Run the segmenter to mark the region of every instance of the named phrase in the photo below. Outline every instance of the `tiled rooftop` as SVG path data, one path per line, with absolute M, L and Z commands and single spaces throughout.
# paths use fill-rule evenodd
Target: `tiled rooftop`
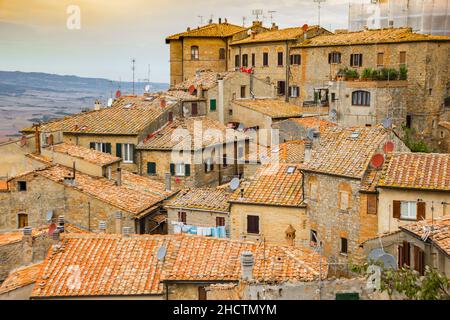
M 379 183 L 379 187 L 389 187 L 407 189 L 437 190 L 450 191 L 450 154 L 422 153 L 393 153 L 387 160 L 383 169 L 382 177 Z
M 251 162 L 257 161 L 263 163 L 273 163 L 277 162 L 286 163 L 297 163 L 295 164 L 303 163 L 304 159 L 304 140 L 294 140 L 292 141 L 287 141 L 278 145 L 274 145 L 270 147 L 259 145 L 256 154 L 257 155 L 250 153 L 246 155 L 246 160 Z
M 210 238 L 193 235 L 132 235 L 125 239 L 122 235 L 98 234 L 94 235 L 68 235 L 62 239 L 62 244 L 58 250 L 51 250 L 38 277 L 31 297 L 98 296 L 151 295 L 163 293 L 162 280 L 183 281 L 210 281 L 239 280 L 241 273 L 240 253 L 245 250 L 253 252 L 255 260 L 254 275 L 255 280 L 274 281 L 312 281 L 319 277 L 320 256 L 314 251 L 292 247 L 265 245 L 237 240 Z M 74 271 L 69 266 L 78 266 L 80 278 L 78 285 L 70 286 Z M 164 245 L 167 249 L 165 257 L 162 261 L 157 259 L 158 249 Z M 322 257 L 322 278 L 326 277 L 326 260 Z
M 65 143 L 61 143 L 51 146 L 47 147 L 48 150 L 57 153 L 65 154 L 74 157 L 78 158 L 97 165 L 104 166 L 113 163 L 118 162 L 122 159 L 111 155 L 107 153 L 100 152 L 95 150 L 83 147 Z
M 161 97 L 137 96 L 123 96 L 115 101 L 111 107 L 85 112 L 71 116 L 65 118 L 44 123 L 40 127 L 40 131 L 45 132 L 49 132 L 62 131 L 68 133 L 79 133 L 102 134 L 121 135 L 119 134 L 137 135 L 156 119 L 163 114 L 164 110 L 161 106 Z M 173 97 L 170 101 L 165 95 L 166 104 L 165 108 L 168 108 L 179 101 Z M 34 128 L 24 128 L 22 132 L 34 132 Z
M 167 37 L 165 42 L 167 43 L 171 40 L 177 40 L 183 37 L 228 37 L 233 35 L 241 31 L 247 30 L 246 28 L 228 23 L 213 23 L 203 26 L 195 28 L 191 28 L 191 29 L 185 32 L 175 34 Z
M 352 45 L 358 45 L 390 43 L 415 42 L 424 41 L 450 41 L 450 37 L 413 33 L 410 28 L 389 28 L 385 29 L 366 30 L 357 32 L 350 32 L 326 35 L 320 35 L 302 42 L 297 46 L 302 47 L 327 46 Z
M 74 188 L 80 191 L 123 210 L 137 215 L 150 208 L 156 205 L 174 193 L 174 191 L 167 192 L 163 183 L 122 170 L 122 186 L 117 186 L 115 180 L 109 180 L 103 177 L 95 177 L 77 171 L 75 177 L 75 184 Z M 64 183 L 64 177 L 72 176 L 72 168 L 65 167 L 60 165 L 55 165 L 47 168 L 35 170 L 33 173 L 45 177 L 58 183 Z
M 43 263 L 41 262 L 39 263 L 19 268 L 11 272 L 5 280 L 0 287 L 0 295 L 26 286 L 35 283 L 41 270 Z
M 231 191 L 228 187 L 210 188 L 204 187 L 202 188 L 198 188 L 186 189 L 182 191 L 172 200 L 167 203 L 167 207 L 183 208 L 198 209 L 206 211 L 210 211 L 229 212 L 229 200 L 231 195 Z
M 289 120 L 297 123 L 307 128 L 318 128 L 321 130 L 324 128 L 329 127 L 333 127 L 338 126 L 334 123 L 323 119 L 319 119 L 316 117 L 304 117 L 300 118 L 295 118 L 289 119 Z
M 357 178 L 362 178 L 373 156 L 380 147 L 380 146 L 388 137 L 388 132 L 384 129 L 380 127 L 374 127 L 370 128 L 364 127 L 351 127 L 347 128 L 337 127 L 327 127 L 321 133 L 318 145 L 313 147 L 311 160 L 304 163 L 303 169 L 308 171 Z
M 250 181 L 241 185 L 233 194 L 231 198 L 231 202 L 252 204 L 283 206 L 299 206 L 303 203 L 302 194 L 302 175 L 300 171 L 300 165 L 296 164 L 283 164 L 265 164 L 260 167 L 255 174 L 254 178 Z M 243 188 L 243 194 L 240 193 Z
M 196 150 L 197 148 L 201 148 L 225 142 L 231 142 L 235 141 L 235 136 L 227 137 L 225 132 L 234 132 L 238 140 L 243 140 L 246 138 L 245 134 L 240 132 L 229 129 L 217 121 L 205 116 L 200 116 L 198 117 L 187 117 L 189 118 L 180 117 L 169 123 L 159 130 L 151 135 L 137 146 L 137 149 L 163 149 L 170 150 L 175 147 L 179 147 L 182 142 L 183 141 L 190 145 L 191 150 Z M 176 139 L 172 137 L 179 136 L 190 140 Z M 215 136 L 215 132 L 220 133 L 220 137 Z M 196 139 L 202 139 L 197 144 Z M 200 133 L 199 137 L 195 137 L 197 133 Z
M 182 90 L 187 91 L 192 85 L 197 89 L 202 88 L 206 90 L 215 87 L 217 84 L 218 77 L 219 78 L 227 79 L 237 73 L 233 71 L 221 72 L 220 73 L 211 71 L 201 71 L 196 75 L 174 86 L 169 92 L 169 93 L 173 91 Z
M 276 30 L 271 30 L 263 32 L 257 33 L 254 37 L 250 35 L 250 36 L 244 39 L 237 41 L 232 42 L 231 46 L 232 45 L 249 44 L 267 42 L 276 42 L 281 41 L 302 39 L 305 31 L 303 27 L 292 27 L 288 28 Z M 309 26 L 307 30 L 309 31 L 315 29 L 319 28 L 316 26 Z
M 428 237 L 428 241 L 430 241 L 433 243 L 449 256 L 450 256 L 450 217 L 445 217 L 437 218 L 433 220 L 429 219 L 420 221 L 402 226 L 399 228 L 401 229 L 414 234 L 418 237 L 422 238 L 428 230 L 431 230 Z
M 294 104 L 288 103 L 283 100 L 277 99 L 240 99 L 232 102 L 238 105 L 266 115 L 272 118 L 282 118 L 299 117 L 302 115 L 303 111 L 302 107 Z
M 440 126 L 448 130 L 450 130 L 450 122 L 446 121 L 441 121 L 440 123 L 439 121 L 439 126 Z

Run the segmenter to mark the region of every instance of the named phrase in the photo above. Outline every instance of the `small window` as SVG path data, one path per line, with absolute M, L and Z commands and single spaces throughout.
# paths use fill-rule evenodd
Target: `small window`
M 197 46 L 192 46 L 191 49 L 191 60 L 199 60 L 199 47 Z
M 240 91 L 240 96 L 241 98 L 245 98 L 246 96 L 246 86 L 241 86 Z
M 347 238 L 341 238 L 341 248 L 340 252 L 344 254 L 347 254 L 348 252 L 348 242 Z
M 281 95 L 285 95 L 286 91 L 286 85 L 285 81 L 278 81 L 277 84 L 277 94 L 281 96 Z
M 359 91 L 354 91 L 352 94 L 352 105 L 357 106 L 370 106 L 370 93 L 371 92 L 358 90 Z
M 134 163 L 134 145 L 132 144 L 122 144 L 122 148 L 123 162 L 126 163 Z
M 317 231 L 311 229 L 310 234 L 310 239 L 311 245 L 316 246 L 317 244 Z
M 228 163 L 227 154 L 223 154 L 223 159 L 222 164 L 224 168 L 227 167 L 228 167 Z
M 18 216 L 18 228 L 21 229 L 27 226 L 28 226 L 28 215 L 24 213 L 19 213 Z
M 263 55 L 263 66 L 269 66 L 269 54 L 266 52 L 264 52 Z
M 178 176 L 185 176 L 185 165 L 181 163 L 175 165 L 175 175 Z
M 334 93 L 331 93 L 331 101 L 334 102 L 336 101 L 336 93 L 332 92 Z
M 444 131 L 440 131 L 440 137 L 443 138 L 445 137 Z
M 249 215 L 247 217 L 247 233 L 254 234 L 259 234 L 259 216 Z
M 406 53 L 405 51 L 401 51 L 399 54 L 399 62 L 400 66 L 405 66 L 406 64 Z
M 216 99 L 211 99 L 210 102 L 210 111 L 216 111 L 217 104 Z
M 252 67 L 255 67 L 256 65 L 256 57 L 255 53 L 252 53 L 252 59 L 251 63 Z
M 242 158 L 244 155 L 244 147 L 239 147 L 238 150 L 238 158 Z
M 228 111 L 229 116 L 232 116 L 233 115 L 233 111 L 234 110 L 230 109 Z
M 224 60 L 226 59 L 225 54 L 226 50 L 225 52 L 225 48 L 220 48 L 219 51 L 219 58 L 220 60 Z
M 193 116 L 197 116 L 198 114 L 198 104 L 195 102 L 194 101 L 191 105 L 191 115 Z
M 238 68 L 240 67 L 240 57 L 239 55 L 235 55 L 235 67 Z
M 186 224 L 187 220 L 187 217 L 186 212 L 178 212 L 178 222 L 182 222 L 182 223 Z
M 18 184 L 18 191 L 27 191 L 27 182 L 25 181 L 18 181 L 17 186 Z
M 400 217 L 401 219 L 410 220 L 416 220 L 417 218 L 417 206 L 415 201 L 401 201 L 400 210 Z
M 213 161 L 212 158 L 209 158 L 205 160 L 205 173 L 209 173 L 209 172 L 213 171 L 214 167 Z
M 301 55 L 299 54 L 292 54 L 294 55 L 290 55 L 290 64 L 293 65 L 300 65 L 301 63 Z
M 283 57 L 284 53 L 282 52 L 278 52 L 277 55 L 277 65 L 279 66 L 283 66 Z
M 384 54 L 383 52 L 379 52 L 377 55 L 377 66 L 383 66 L 384 64 Z
M 297 86 L 290 86 L 289 89 L 289 96 L 293 98 L 297 98 L 299 95 L 299 87 Z
M 147 174 L 150 175 L 155 175 L 156 173 L 156 163 L 154 162 L 148 162 L 147 165 Z
M 223 217 L 216 217 L 216 227 L 223 226 L 225 226 L 225 218 Z
M 328 59 L 329 64 L 340 64 L 341 62 L 341 53 L 337 52 L 330 52 L 329 55 Z
M 248 54 L 243 54 L 242 57 L 242 66 L 244 67 L 248 67 Z
M 407 128 L 411 128 L 412 126 L 412 117 L 411 115 L 407 115 L 406 118 L 406 126 Z
M 361 67 L 362 65 L 362 58 L 363 58 L 362 54 L 351 54 L 350 59 L 350 66 L 355 67 Z

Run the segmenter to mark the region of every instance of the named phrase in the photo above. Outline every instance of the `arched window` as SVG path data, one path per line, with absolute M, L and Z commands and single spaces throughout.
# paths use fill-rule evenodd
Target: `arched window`
M 221 60 L 225 60 L 225 52 L 226 52 L 224 48 L 220 48 L 219 51 L 219 59 Z
M 358 91 L 354 91 L 352 94 L 352 105 L 357 106 L 370 106 L 370 92 L 359 90 Z
M 197 46 L 191 46 L 191 60 L 199 60 L 199 47 Z

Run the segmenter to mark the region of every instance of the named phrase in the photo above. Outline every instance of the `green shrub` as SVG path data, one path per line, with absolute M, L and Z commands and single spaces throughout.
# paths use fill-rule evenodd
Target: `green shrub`
M 407 66 L 401 66 L 400 68 L 399 75 L 399 79 L 402 80 L 407 80 L 407 75 L 408 71 L 406 67 Z
M 375 70 L 371 68 L 366 68 L 362 71 L 361 78 L 364 79 L 373 79 L 374 74 Z
M 375 80 L 385 81 L 388 80 L 397 80 L 399 76 L 399 72 L 396 70 L 395 69 L 381 68 L 382 69 L 377 70 L 374 76 Z

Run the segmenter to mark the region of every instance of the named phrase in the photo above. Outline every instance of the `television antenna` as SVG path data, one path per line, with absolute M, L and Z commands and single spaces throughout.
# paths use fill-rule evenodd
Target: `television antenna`
M 247 17 L 245 16 L 243 16 L 242 19 L 243 23 L 243 27 L 245 27 L 245 25 Z
M 203 20 L 204 16 L 200 15 L 196 16 L 200 19 L 200 26 L 204 25 L 203 24 Z
M 313 0 L 316 4 L 317 2 L 318 8 L 318 26 L 320 26 L 321 21 L 320 17 L 321 19 L 321 4 L 322 2 L 326 2 L 326 0 Z
M 252 11 L 252 16 L 253 14 L 256 18 L 256 21 L 259 21 L 259 17 L 263 15 L 263 10 L 261 9 L 255 9 L 253 10 Z
M 134 96 L 135 92 L 135 65 L 136 59 L 134 58 L 133 57 L 131 61 L 132 63 L 132 71 L 133 77 L 132 75 L 133 79 L 132 81 L 133 85 L 133 89 L 132 91 Z
M 277 11 L 271 10 L 267 12 L 270 14 L 270 19 L 272 25 L 273 23 L 273 17 L 274 13 L 278 12 Z

